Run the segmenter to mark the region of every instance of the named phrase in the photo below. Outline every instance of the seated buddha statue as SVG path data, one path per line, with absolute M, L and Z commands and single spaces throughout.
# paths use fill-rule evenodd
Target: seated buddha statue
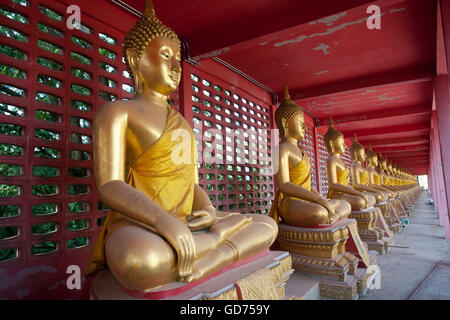
M 280 133 L 279 158 L 279 169 L 275 176 L 278 189 L 269 214 L 277 222 L 281 222 L 289 225 L 307 227 L 331 224 L 347 217 L 350 213 L 351 208 L 347 202 L 339 200 L 328 200 L 317 191 L 311 187 L 311 168 L 310 161 L 305 151 L 300 148 L 298 143 L 305 138 L 305 132 L 304 113 L 302 109 L 290 99 L 287 87 L 285 84 L 283 100 L 275 113 L 275 121 Z
M 388 177 L 389 175 L 390 186 L 398 190 L 399 189 L 397 186 L 397 181 L 395 176 L 395 172 L 394 171 L 392 162 L 388 161 L 387 163 L 387 167 Z
M 394 198 L 394 195 L 392 191 L 386 188 L 381 185 L 381 177 L 379 173 L 378 173 L 376 169 L 378 166 L 378 158 L 377 154 L 373 151 L 371 146 L 369 144 L 369 147 L 366 154 L 367 164 L 367 170 L 369 174 L 369 186 L 382 192 L 386 193 L 390 199 Z
M 93 129 L 95 177 L 99 198 L 110 210 L 94 245 L 87 271 L 87 275 L 107 267 L 123 288 L 133 291 L 145 291 L 177 281 L 190 282 L 199 280 L 223 268 L 267 250 L 277 237 L 278 225 L 268 216 L 216 212 L 207 194 L 199 185 L 196 161 L 197 152 L 192 128 L 180 113 L 171 108 L 168 103 L 168 96 L 177 89 L 181 78 L 180 41 L 176 34 L 157 18 L 151 1 L 147 1 L 142 16 L 126 35 L 123 44 L 124 55 L 137 93 L 132 99 L 111 102 L 100 107 L 95 116 Z M 174 149 L 178 151 L 185 161 L 174 161 Z M 177 138 L 179 131 L 188 137 L 187 141 Z
M 324 136 L 324 141 L 329 154 L 326 164 L 328 183 L 328 198 L 345 200 L 351 204 L 352 211 L 358 211 L 372 207 L 376 201 L 374 197 L 366 193 L 356 190 L 350 186 L 350 171 L 340 156 L 345 153 L 346 147 L 343 134 L 334 127 L 332 120 L 331 119 L 330 125 Z
M 393 193 L 393 194 L 396 199 L 399 195 L 399 192 L 391 185 L 391 181 L 389 172 L 388 171 L 388 162 L 386 158 L 385 158 L 380 154 L 378 158 L 379 162 L 379 166 L 378 167 L 382 186 L 389 190 Z
M 350 149 L 350 154 L 353 161 L 351 169 L 352 183 L 352 187 L 357 190 L 375 197 L 377 203 L 384 202 L 387 198 L 387 194 L 369 185 L 370 179 L 370 174 L 368 170 L 363 167 L 362 163 L 366 161 L 366 154 L 364 146 L 358 142 L 355 134 L 353 142 L 349 149 Z

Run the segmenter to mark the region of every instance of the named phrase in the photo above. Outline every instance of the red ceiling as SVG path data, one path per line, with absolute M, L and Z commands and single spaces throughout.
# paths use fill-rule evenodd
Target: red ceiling
M 436 49 L 440 47 L 436 40 L 437 20 L 437 0 L 342 0 L 336 1 L 314 0 L 238 0 L 216 1 L 209 0 L 181 1 L 153 0 L 158 17 L 177 32 L 189 45 L 191 56 L 200 61 L 213 57 L 218 57 L 274 91 L 280 94 L 284 83 L 288 84 L 291 94 L 298 104 L 317 117 L 322 125 L 327 125 L 329 117 L 333 116 L 336 126 L 349 138 L 356 132 L 360 141 L 367 146 L 371 142 L 375 150 L 416 173 L 426 174 L 428 167 L 430 120 L 433 93 L 432 80 L 436 72 Z M 367 8 L 370 3 L 381 7 L 381 30 L 369 30 L 366 26 Z M 143 10 L 144 0 L 124 1 L 139 11 Z M 415 147 L 397 153 L 391 149 L 407 146 Z

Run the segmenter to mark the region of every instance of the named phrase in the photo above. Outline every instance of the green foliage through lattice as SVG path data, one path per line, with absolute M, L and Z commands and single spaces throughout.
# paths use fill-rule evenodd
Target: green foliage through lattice
M 52 252 L 57 250 L 57 243 L 53 241 L 45 241 L 47 242 L 43 242 L 33 245 L 31 248 L 31 254 L 34 255 L 44 254 Z
M 28 37 L 22 33 L 14 29 L 13 29 L 0 25 L 0 34 L 2 34 L 8 37 L 18 41 L 24 42 L 28 42 Z
M 0 64 L 0 74 L 1 74 L 15 78 L 21 79 L 25 79 L 25 77 L 26 73 L 22 70 L 21 69 L 6 65 Z
M 0 262 L 11 260 L 17 257 L 18 253 L 18 249 L 16 248 L 11 248 L 7 249 L 0 249 Z

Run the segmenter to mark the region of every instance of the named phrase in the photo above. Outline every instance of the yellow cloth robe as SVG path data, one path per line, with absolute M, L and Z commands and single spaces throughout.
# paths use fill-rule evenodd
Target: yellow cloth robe
M 308 190 L 311 190 L 311 167 L 310 160 L 304 152 L 302 159 L 298 165 L 293 168 L 289 170 L 289 181 L 294 184 L 298 185 Z M 271 217 L 278 223 L 280 218 L 278 210 L 282 200 L 285 198 L 289 198 L 296 199 L 291 197 L 288 197 L 278 190 L 277 190 L 269 215 Z

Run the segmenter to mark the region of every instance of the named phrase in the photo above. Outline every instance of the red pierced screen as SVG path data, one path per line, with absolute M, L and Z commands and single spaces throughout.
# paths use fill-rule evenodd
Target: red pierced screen
M 270 128 L 271 106 L 248 93 L 208 74 L 188 64 L 184 64 L 185 89 L 185 115 L 192 114 L 192 123 L 196 139 L 199 158 L 199 184 L 207 191 L 213 204 L 221 211 L 230 211 L 246 213 L 268 214 L 274 194 L 274 187 L 273 176 L 267 174 L 271 163 L 271 132 Z

